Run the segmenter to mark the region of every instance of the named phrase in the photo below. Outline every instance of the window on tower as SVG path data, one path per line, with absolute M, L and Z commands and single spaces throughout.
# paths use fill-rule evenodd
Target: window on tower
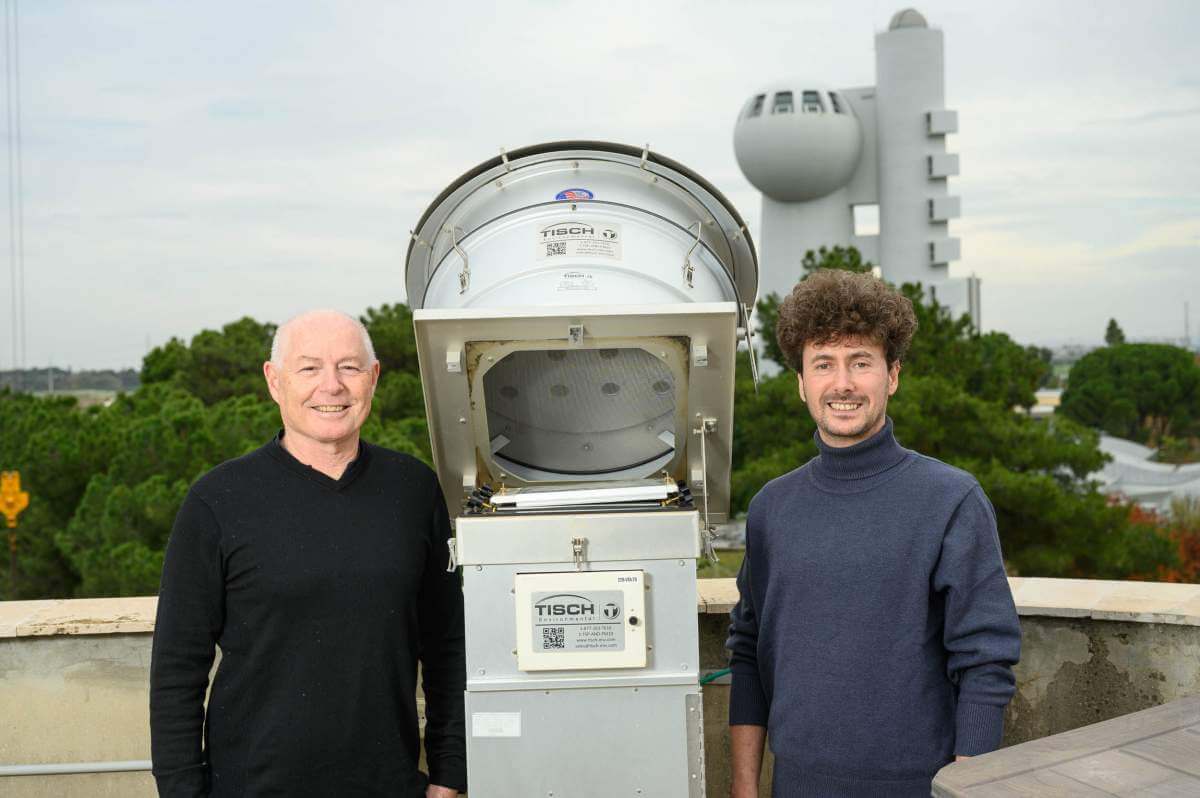
M 747 111 L 746 116 L 748 118 L 756 117 L 761 115 L 763 110 L 766 94 L 759 94 L 752 98 Z
M 880 216 L 878 204 L 858 204 L 851 207 L 853 218 L 854 236 L 869 236 L 880 235 Z
M 794 113 L 794 107 L 793 92 L 789 91 L 781 91 L 774 94 L 772 112 L 773 114 L 790 113 Z
M 806 113 L 820 113 L 824 112 L 824 107 L 819 92 L 815 91 L 804 91 L 802 96 L 803 110 Z

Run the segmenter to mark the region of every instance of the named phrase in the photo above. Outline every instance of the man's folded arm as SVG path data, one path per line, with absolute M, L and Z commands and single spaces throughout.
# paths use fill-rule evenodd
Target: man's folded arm
M 425 748 L 431 784 L 466 791 L 466 779 L 464 715 L 465 659 L 463 624 L 463 599 L 460 578 L 457 572 L 446 572 L 449 555 L 447 541 L 450 536 L 449 520 L 440 486 L 436 491 L 432 525 L 430 532 L 432 550 L 425 572 L 419 601 L 420 655 L 422 666 L 422 684 L 426 705 Z
M 958 689 L 955 755 L 973 756 L 997 749 L 1002 739 L 1004 710 L 1016 689 L 1012 668 L 1020 658 L 1021 633 L 1018 618 L 1004 569 L 994 512 L 981 488 L 977 486 L 961 502 L 947 528 L 934 578 L 934 588 L 945 596 L 945 616 L 943 641 L 947 654 L 947 673 Z
M 206 502 L 190 491 L 178 512 L 166 550 L 153 639 L 150 679 L 150 718 L 153 772 L 161 797 L 186 798 L 208 795 L 208 770 L 203 751 L 204 699 L 216 641 L 221 633 L 224 613 L 224 581 L 217 522 Z

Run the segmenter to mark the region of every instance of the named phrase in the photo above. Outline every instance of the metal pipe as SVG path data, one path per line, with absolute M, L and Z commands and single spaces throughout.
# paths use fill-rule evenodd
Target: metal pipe
M 138 771 L 150 771 L 153 763 L 149 760 L 122 761 L 30 764 L 10 765 L 0 765 L 0 777 L 13 776 L 38 776 Z

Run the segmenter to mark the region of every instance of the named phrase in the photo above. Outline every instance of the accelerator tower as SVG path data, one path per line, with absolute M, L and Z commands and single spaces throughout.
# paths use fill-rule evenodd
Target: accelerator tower
M 949 233 L 949 222 L 961 215 L 961 198 L 950 193 L 948 179 L 959 174 L 959 154 L 947 152 L 946 135 L 957 132 L 957 111 L 945 108 L 943 32 L 930 26 L 919 12 L 910 8 L 893 15 L 887 30 L 876 35 L 876 85 L 835 90 L 806 79 L 781 79 L 762 88 L 746 101 L 735 124 L 734 143 L 738 163 L 748 180 L 762 192 L 760 292 L 786 295 L 799 278 L 803 253 L 824 246 L 854 246 L 893 283 L 917 282 L 956 314 L 969 313 L 977 329 L 980 322 L 979 280 L 975 277 L 951 278 L 948 265 L 960 258 L 960 240 Z

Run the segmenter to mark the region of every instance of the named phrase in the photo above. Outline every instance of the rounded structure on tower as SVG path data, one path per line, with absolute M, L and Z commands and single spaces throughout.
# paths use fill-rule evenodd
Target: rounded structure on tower
M 863 138 L 860 124 L 848 101 L 837 92 L 798 80 L 778 83 L 751 96 L 740 113 L 734 131 L 735 154 L 742 172 L 753 185 L 766 195 L 780 202 L 802 202 L 822 197 L 844 186 L 852 177 L 861 156 Z
M 918 11 L 912 8 L 908 8 L 897 12 L 891 19 L 889 25 L 889 30 L 895 30 L 903 28 L 928 28 L 928 23 L 924 16 Z

